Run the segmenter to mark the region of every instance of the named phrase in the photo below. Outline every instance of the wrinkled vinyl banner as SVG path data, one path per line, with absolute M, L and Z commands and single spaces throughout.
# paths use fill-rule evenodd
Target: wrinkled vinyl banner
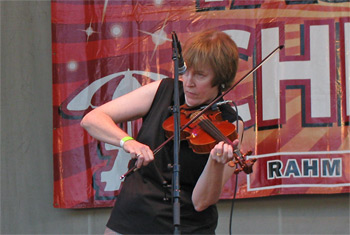
M 118 178 L 127 171 L 128 155 L 120 148 L 96 141 L 79 126 L 84 114 L 100 105 L 153 81 L 173 76 L 172 43 L 171 31 L 175 31 L 182 44 L 196 32 L 211 28 L 219 29 L 231 36 L 238 45 L 240 54 L 240 66 L 236 79 L 242 78 L 280 44 L 286 46 L 272 56 L 263 66 L 233 89 L 224 99 L 236 101 L 240 113 L 245 122 L 245 132 L 241 152 L 253 151 L 251 156 L 258 159 L 251 174 L 239 173 L 237 198 L 245 198 L 291 194 L 320 194 L 349 193 L 350 183 L 350 139 L 349 130 L 350 102 L 350 2 L 345 0 L 284 0 L 217 0 L 183 0 L 164 0 L 126 1 L 98 0 L 52 1 L 53 102 L 54 122 L 54 207 L 63 208 L 112 207 L 123 182 Z M 131 136 L 136 136 L 141 123 L 141 120 L 120 124 Z M 221 199 L 230 199 L 234 195 L 235 175 L 225 186 Z

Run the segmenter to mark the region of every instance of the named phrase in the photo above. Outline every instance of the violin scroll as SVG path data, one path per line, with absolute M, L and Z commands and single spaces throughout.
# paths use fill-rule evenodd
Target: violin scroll
M 239 149 L 235 149 L 234 151 L 235 155 L 235 159 L 229 162 L 228 164 L 230 167 L 234 167 L 238 164 L 240 166 L 235 169 L 234 173 L 237 174 L 242 171 L 246 173 L 247 174 L 249 174 L 253 172 L 253 166 L 257 159 L 255 158 L 251 158 L 253 159 L 246 160 L 246 156 L 252 154 L 252 151 L 248 151 L 248 152 L 242 155 L 241 151 Z

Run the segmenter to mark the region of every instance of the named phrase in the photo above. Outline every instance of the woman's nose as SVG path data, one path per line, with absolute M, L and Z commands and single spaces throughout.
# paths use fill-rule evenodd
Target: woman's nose
M 186 71 L 186 73 L 182 76 L 184 76 L 184 80 L 186 84 L 186 86 L 194 86 L 193 73 L 189 72 L 191 71 Z

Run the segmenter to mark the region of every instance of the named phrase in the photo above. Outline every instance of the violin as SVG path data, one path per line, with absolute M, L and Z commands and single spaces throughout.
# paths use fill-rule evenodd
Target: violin
M 202 114 L 194 121 L 189 125 L 185 126 L 185 128 L 181 128 L 180 136 L 180 140 L 187 140 L 194 153 L 203 154 L 209 153 L 214 146 L 219 142 L 222 141 L 232 146 L 234 150 L 234 160 L 229 162 L 228 165 L 232 167 L 236 166 L 234 173 L 237 174 L 242 171 L 248 174 L 252 173 L 252 167 L 256 160 L 256 158 L 248 160 L 245 159 L 246 155 L 250 155 L 251 151 L 243 155 L 240 150 L 233 146 L 232 141 L 238 138 L 235 125 L 222 118 L 221 111 L 208 109 L 207 111 Z M 199 112 L 198 110 L 190 110 L 186 104 L 180 107 L 180 125 L 191 121 Z M 163 122 L 162 126 L 165 131 L 167 139 L 173 135 L 174 129 L 174 124 L 173 115 Z
M 209 153 L 216 144 L 220 138 L 221 134 L 226 137 L 226 136 L 232 141 L 237 138 L 237 134 L 235 131 L 235 125 L 227 121 L 222 120 L 221 112 L 217 110 L 208 110 L 205 114 L 201 115 L 198 119 L 182 130 L 180 134 L 180 140 L 188 140 L 190 146 L 195 153 L 202 154 Z M 199 111 L 197 110 L 190 110 L 186 104 L 180 107 L 180 125 L 186 123 L 192 119 Z M 171 116 L 163 122 L 162 126 L 165 132 L 167 138 L 172 137 L 174 130 L 174 120 L 173 116 Z

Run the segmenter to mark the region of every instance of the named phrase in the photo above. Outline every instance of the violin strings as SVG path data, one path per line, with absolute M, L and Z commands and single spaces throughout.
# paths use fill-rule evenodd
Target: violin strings
M 209 134 L 214 138 L 217 140 L 223 141 L 227 143 L 231 144 L 231 143 L 230 139 L 225 136 L 208 118 L 202 118 L 202 119 L 199 123 L 200 126 Z M 236 156 L 235 158 L 238 163 L 242 168 L 244 164 L 242 162 L 242 156 L 239 150 L 240 149 L 234 149 L 234 152 Z
M 227 142 L 227 138 L 223 134 L 209 119 L 205 118 L 203 118 L 203 119 L 199 124 L 205 131 L 213 137 L 218 140 Z

